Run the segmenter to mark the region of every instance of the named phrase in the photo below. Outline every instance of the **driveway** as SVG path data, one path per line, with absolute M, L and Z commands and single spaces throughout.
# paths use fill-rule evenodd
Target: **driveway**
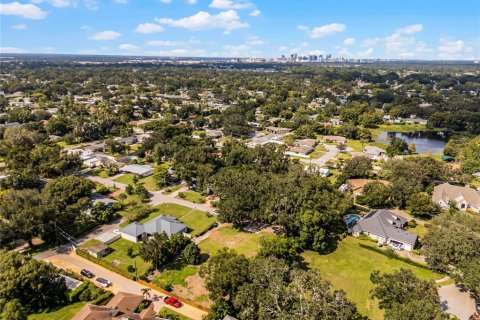
M 471 315 L 475 312 L 475 301 L 468 291 L 462 289 L 453 284 L 454 285 L 443 286 L 438 289 L 439 294 L 442 308 L 446 313 L 452 314 L 456 316 L 461 320 L 468 320 Z
M 166 195 L 164 194 L 160 191 L 152 191 L 154 192 L 150 192 L 151 197 L 150 198 L 150 203 L 148 203 L 152 206 L 155 206 L 164 203 L 173 203 L 194 209 L 207 212 L 212 212 L 215 208 L 210 207 L 204 204 L 198 204 L 185 200 L 174 197 L 176 196 L 170 195 Z
M 73 252 L 71 253 L 60 253 L 43 260 L 50 262 L 56 266 L 64 269 L 68 269 L 80 275 L 80 270 L 84 268 L 92 272 L 95 276 L 104 278 L 112 282 L 112 285 L 107 289 L 116 294 L 121 291 L 136 294 L 141 294 L 141 289 L 145 287 L 138 283 L 113 272 L 79 256 Z M 166 307 L 194 320 L 201 320 L 202 316 L 206 315 L 206 312 L 184 303 L 183 306 L 177 309 L 171 306 L 167 305 L 161 300 L 154 302 L 154 309 L 157 313 L 162 307 Z M 160 297 L 164 297 L 164 294 L 155 290 L 151 290 L 151 296 L 156 295 Z
M 120 183 L 115 181 L 111 178 L 103 178 L 95 176 L 92 176 L 88 175 L 87 178 L 92 181 L 100 183 L 110 188 L 111 187 L 115 187 L 121 190 L 125 190 L 126 186 L 126 184 Z
M 306 163 L 313 164 L 319 166 L 325 166 L 326 162 L 327 162 L 336 156 L 338 152 L 338 150 L 336 146 L 324 144 L 323 146 L 327 149 L 326 153 L 320 157 L 316 159 L 302 159 L 301 161 Z

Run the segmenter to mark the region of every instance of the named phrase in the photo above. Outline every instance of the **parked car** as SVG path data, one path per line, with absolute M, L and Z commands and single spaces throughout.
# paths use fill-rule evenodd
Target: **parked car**
M 111 283 L 111 282 L 103 278 L 99 278 L 101 277 L 97 278 L 96 277 L 95 282 L 96 282 L 102 286 L 104 287 L 108 287 Z
M 400 244 L 395 243 L 391 242 L 390 241 L 389 246 L 392 248 L 398 251 L 402 251 L 403 250 L 403 246 Z
M 94 277 L 94 274 L 91 272 L 85 269 L 82 269 L 80 273 L 81 273 L 81 275 L 86 277 L 90 279 Z
M 182 303 L 176 299 L 175 298 L 166 296 L 164 299 L 164 302 L 169 305 L 174 306 L 172 307 L 178 308 L 182 306 Z

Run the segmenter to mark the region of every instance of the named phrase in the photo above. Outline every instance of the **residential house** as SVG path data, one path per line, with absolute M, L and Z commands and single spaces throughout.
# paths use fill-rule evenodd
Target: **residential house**
M 330 124 L 334 126 L 338 126 L 342 124 L 343 122 L 339 117 L 335 117 L 333 118 L 332 118 L 329 120 Z
M 116 142 L 120 144 L 132 145 L 138 142 L 138 139 L 136 137 L 132 136 L 130 137 L 126 137 L 117 139 Z
M 99 306 L 91 304 L 87 304 L 74 316 L 72 320 L 148 320 L 159 320 L 163 319 L 156 316 L 153 303 L 150 303 L 149 306 L 144 309 L 140 312 L 137 312 L 137 308 L 144 299 L 145 298 L 141 295 L 123 292 L 119 292 L 104 306 Z
M 314 150 L 312 147 L 306 146 L 293 146 L 295 147 L 290 147 L 288 152 L 286 152 L 287 154 L 292 155 L 296 155 L 305 156 L 312 152 Z
M 317 144 L 317 140 L 315 139 L 304 139 L 300 140 L 296 140 L 295 143 L 296 146 L 305 147 L 309 147 L 314 148 Z
M 339 143 L 343 144 L 346 143 L 347 139 L 346 138 L 341 136 L 326 135 L 322 137 L 325 142 L 330 142 Z
M 350 226 L 350 231 L 352 235 L 357 237 L 364 234 L 377 241 L 382 244 L 393 245 L 398 248 L 408 251 L 412 251 L 417 243 L 418 239 L 417 235 L 403 229 L 407 221 L 408 220 L 387 210 L 381 209 L 370 211 L 367 215 Z
M 86 251 L 91 255 L 97 258 L 100 258 L 106 255 L 110 252 L 110 250 L 107 244 L 103 243 L 96 245 L 86 248 Z
M 266 127 L 265 130 L 271 133 L 276 134 L 286 134 L 290 132 L 290 129 L 286 128 L 278 127 L 268 126 L 270 127 Z
M 170 216 L 161 215 L 148 221 L 143 224 L 138 222 L 133 222 L 128 225 L 120 230 L 121 237 L 128 240 L 133 242 L 137 242 L 141 241 L 145 238 L 154 234 L 155 233 L 160 233 L 164 232 L 169 236 L 174 234 L 187 232 L 187 226 L 181 222 L 177 218 Z
M 130 173 L 138 175 L 142 177 L 145 177 L 153 174 L 153 168 L 150 166 L 146 165 L 134 164 L 130 164 L 132 165 L 128 165 L 121 168 L 120 171 L 128 173 Z
M 387 154 L 386 150 L 380 148 L 375 146 L 365 146 L 363 149 L 363 153 L 369 157 L 373 160 L 377 161 L 378 160 L 386 158 L 386 154 Z
M 432 196 L 432 202 L 439 204 L 441 208 L 448 209 L 451 202 L 455 202 L 458 209 L 464 211 L 470 209 L 476 212 L 480 212 L 480 192 L 477 191 L 471 188 L 459 186 L 452 185 L 448 183 L 443 183 L 443 184 L 435 186 Z

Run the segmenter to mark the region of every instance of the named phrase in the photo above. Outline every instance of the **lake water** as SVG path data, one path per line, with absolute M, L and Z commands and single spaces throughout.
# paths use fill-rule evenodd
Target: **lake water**
M 425 131 L 421 132 L 409 132 L 405 133 L 395 132 L 383 132 L 378 135 L 375 141 L 383 143 L 388 145 L 388 137 L 395 137 L 403 139 L 409 144 L 415 143 L 417 153 L 423 153 L 442 154 L 445 146 L 448 140 L 448 136 L 442 134 L 438 132 L 430 131 Z

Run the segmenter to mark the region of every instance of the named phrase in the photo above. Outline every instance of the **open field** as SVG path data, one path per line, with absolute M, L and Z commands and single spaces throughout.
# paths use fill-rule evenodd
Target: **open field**
M 214 255 L 223 248 L 226 247 L 230 249 L 234 249 L 237 253 L 246 255 L 248 258 L 256 255 L 260 248 L 260 239 L 263 237 L 273 237 L 273 234 L 265 232 L 256 233 L 252 233 L 240 231 L 232 227 L 228 226 L 217 229 L 211 232 L 208 238 L 200 242 L 199 246 L 202 251 L 211 255 Z
M 342 289 L 346 291 L 348 297 L 356 303 L 360 312 L 372 319 L 383 319 L 383 313 L 378 307 L 378 303 L 370 298 L 369 293 L 373 286 L 369 278 L 371 273 L 375 270 L 379 270 L 382 272 L 390 272 L 402 268 L 406 268 L 412 270 L 416 275 L 422 279 L 439 279 L 444 276 L 435 273 L 406 263 L 401 261 L 389 258 L 383 255 L 358 246 L 363 241 L 353 237 L 347 237 L 338 244 L 338 248 L 333 253 L 322 255 L 312 251 L 308 251 L 303 254 L 306 262 L 313 268 L 318 268 L 325 279 L 331 281 L 335 289 Z
M 75 315 L 87 302 L 78 302 L 60 308 L 54 311 L 41 313 L 32 314 L 28 316 L 28 320 L 53 320 L 51 319 L 60 320 L 68 320 L 72 319 Z

